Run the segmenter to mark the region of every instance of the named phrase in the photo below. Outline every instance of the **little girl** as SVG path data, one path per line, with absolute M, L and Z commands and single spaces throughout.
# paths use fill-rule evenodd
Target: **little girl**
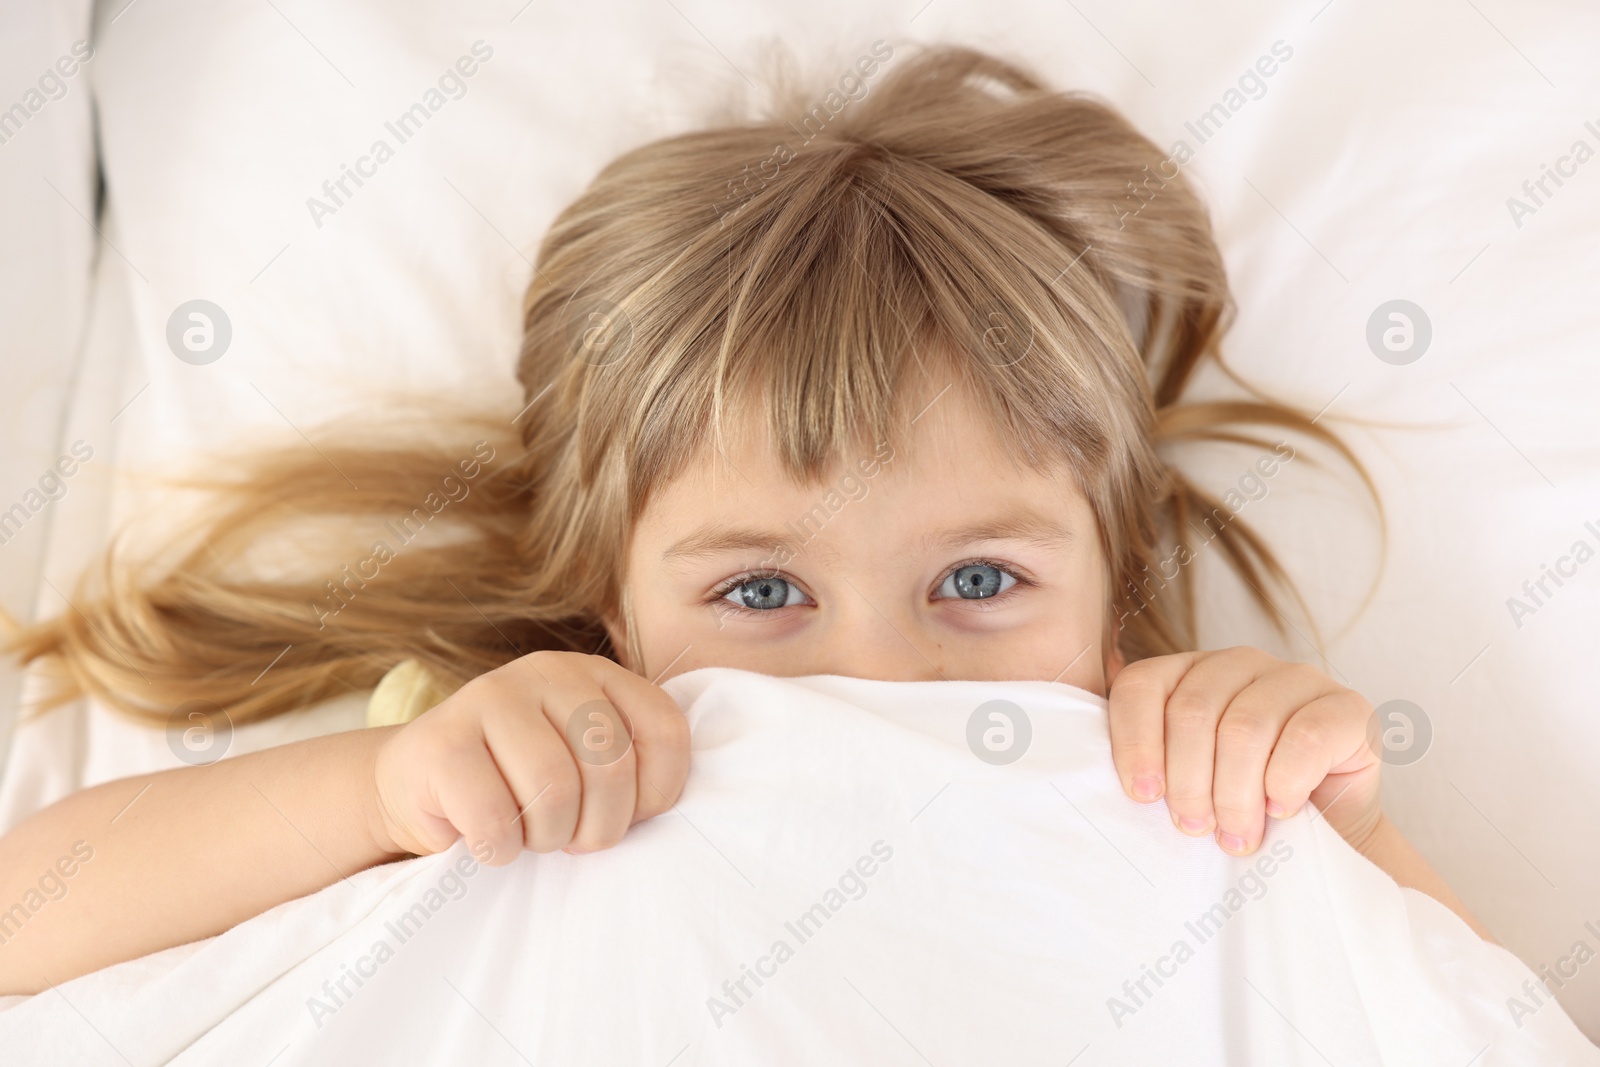
M 1281 428 L 1355 456 L 1311 418 L 1269 401 L 1181 402 L 1195 368 L 1216 354 L 1231 309 L 1222 262 L 1202 206 L 1183 178 L 1161 174 L 1162 152 L 1101 103 L 1052 92 L 1020 67 L 959 47 L 904 55 L 881 43 L 859 69 L 865 94 L 809 113 L 804 121 L 725 126 L 647 144 L 608 165 L 544 238 L 527 298 L 516 417 L 462 425 L 459 444 L 362 444 L 250 457 L 199 542 L 152 576 L 108 557 L 108 590 L 55 619 L 13 630 L 12 650 L 56 667 L 52 705 L 86 694 L 159 725 L 188 701 L 213 701 L 241 724 L 375 686 L 395 665 L 415 660 L 446 697 L 417 718 L 86 789 L 33 816 L 0 841 L 0 902 L 16 900 L 77 841 L 94 849 L 74 875 L 72 905 L 41 909 L 0 944 L 0 993 L 34 992 L 122 960 L 208 936 L 370 865 L 442 850 L 464 835 L 503 865 L 525 850 L 604 850 L 676 801 L 690 767 L 686 722 L 658 682 L 702 666 L 899 680 L 1050 680 L 1107 696 L 1116 769 L 1133 800 L 1166 803 L 1176 826 L 1242 856 L 1261 845 L 1267 821 L 1314 803 L 1347 840 L 1400 882 L 1431 894 L 1482 929 L 1381 814 L 1370 705 L 1314 668 L 1245 648 L 1197 653 L 1189 563 L 1203 535 L 1271 607 L 1265 587 L 1287 582 L 1267 548 L 1228 510 L 1163 462 L 1157 447 L 1190 438 L 1229 441 L 1292 457 L 1289 442 L 1236 427 Z M 243 552 L 283 536 L 290 513 L 370 522 L 401 515 L 448 527 L 409 544 L 347 544 L 310 578 L 252 576 Z M 474 487 L 442 509 L 423 504 L 457 465 Z M 335 583 L 324 579 L 350 558 L 378 562 Z M 1124 209 L 1131 185 L 1144 203 L 1135 217 Z

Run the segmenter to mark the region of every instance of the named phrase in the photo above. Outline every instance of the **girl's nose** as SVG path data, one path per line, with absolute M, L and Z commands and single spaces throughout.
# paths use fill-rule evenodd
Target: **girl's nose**
M 891 681 L 939 680 L 945 676 L 941 649 L 933 642 L 917 632 L 908 620 L 897 619 L 858 597 L 858 602 L 842 612 L 823 637 L 814 657 L 822 663 L 814 672 Z

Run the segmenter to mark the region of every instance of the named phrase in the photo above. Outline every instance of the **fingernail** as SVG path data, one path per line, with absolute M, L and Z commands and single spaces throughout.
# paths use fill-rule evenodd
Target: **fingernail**
M 1269 815 L 1273 817 L 1280 818 L 1284 817 L 1286 811 L 1278 804 L 1269 798 L 1266 803 L 1266 810 Z
M 1160 776 L 1140 776 L 1133 779 L 1133 792 L 1138 799 L 1147 801 L 1156 799 L 1160 794 L 1162 787 L 1162 780 Z
M 1248 852 L 1248 843 L 1244 838 L 1237 835 L 1221 831 L 1218 836 L 1219 843 L 1226 851 L 1240 853 Z
M 1197 836 L 1206 834 L 1211 828 L 1211 821 L 1185 817 L 1178 820 L 1179 828 L 1186 833 Z

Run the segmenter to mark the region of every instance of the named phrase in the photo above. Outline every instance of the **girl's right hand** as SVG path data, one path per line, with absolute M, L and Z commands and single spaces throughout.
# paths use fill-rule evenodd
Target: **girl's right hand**
M 588 852 L 614 846 L 633 824 L 666 811 L 677 799 L 687 776 L 690 734 L 681 710 L 663 690 L 603 656 L 540 650 L 478 677 L 410 723 L 393 729 L 376 751 L 374 835 L 389 852 L 424 855 L 443 851 L 464 835 L 477 853 L 483 842 L 492 848 L 490 864 L 507 864 L 523 850 Z

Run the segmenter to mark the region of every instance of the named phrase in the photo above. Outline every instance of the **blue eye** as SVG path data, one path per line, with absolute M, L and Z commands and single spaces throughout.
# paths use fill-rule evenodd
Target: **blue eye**
M 948 575 L 940 586 L 938 592 L 940 597 L 974 600 L 990 598 L 1014 586 L 1018 580 L 1015 576 L 991 564 L 975 563 L 957 568 Z
M 747 579 L 732 587 L 722 598 L 747 608 L 755 610 L 770 610 L 805 603 L 805 596 L 797 587 L 781 577 L 766 576 Z

